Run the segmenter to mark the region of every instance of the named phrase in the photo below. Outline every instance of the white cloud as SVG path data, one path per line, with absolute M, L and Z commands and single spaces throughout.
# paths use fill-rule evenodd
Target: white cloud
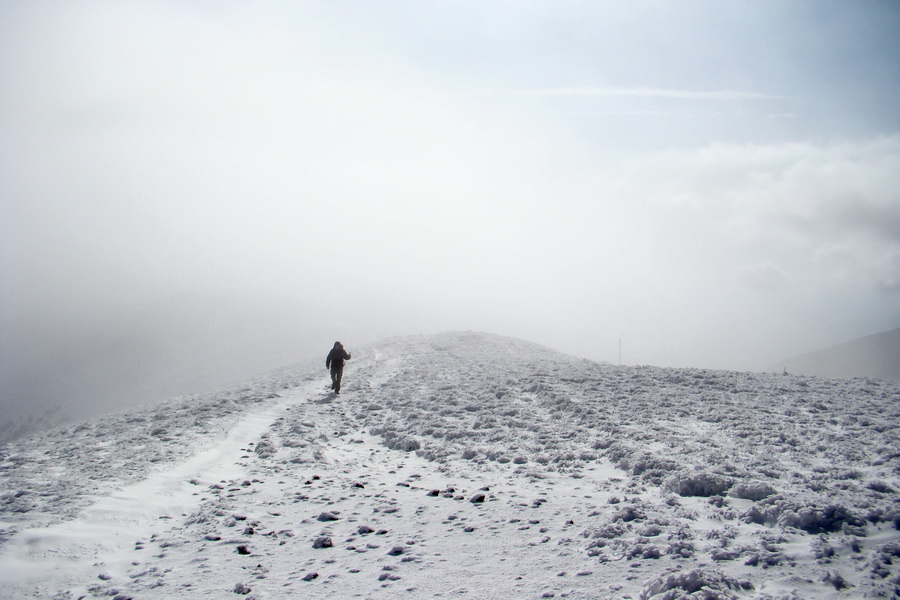
M 644 87 L 625 88 L 617 87 L 604 88 L 600 87 L 566 87 L 564 88 L 507 89 L 489 89 L 474 93 L 485 95 L 504 96 L 565 97 L 623 97 L 698 100 L 732 101 L 737 100 L 788 100 L 784 96 L 750 91 L 732 90 L 685 90 Z
M 900 136 L 864 141 L 829 144 L 713 145 L 696 152 L 672 152 L 636 160 L 619 173 L 619 194 L 640 197 L 646 205 L 645 214 L 660 216 L 659 234 L 694 235 L 692 246 L 705 242 L 702 247 L 723 257 L 733 255 L 738 264 L 775 264 L 791 279 L 801 285 L 827 285 L 828 272 L 804 272 L 813 266 L 818 251 L 836 244 L 851 250 L 869 275 L 869 287 L 889 275 L 878 271 L 888 266 L 877 257 L 896 253 L 900 239 L 900 167 Z
M 613 330 L 631 338 L 632 349 L 639 344 L 647 362 L 670 364 L 712 364 L 737 366 L 754 354 L 763 366 L 772 348 L 807 349 L 854 336 L 847 331 L 872 332 L 892 328 L 900 317 L 895 286 L 900 242 L 897 229 L 890 227 L 900 211 L 900 137 L 828 144 L 712 145 L 699 150 L 658 153 L 595 170 L 593 182 L 579 191 L 583 198 L 566 229 L 574 240 L 590 240 L 567 250 L 584 258 L 587 266 L 577 272 L 585 281 L 596 280 L 597 330 L 608 335 Z M 591 293 L 588 284 L 578 284 L 578 296 Z
M 781 289 L 787 280 L 784 271 L 776 265 L 769 263 L 758 264 L 746 265 L 739 268 L 739 275 L 749 286 L 764 291 L 769 291 Z

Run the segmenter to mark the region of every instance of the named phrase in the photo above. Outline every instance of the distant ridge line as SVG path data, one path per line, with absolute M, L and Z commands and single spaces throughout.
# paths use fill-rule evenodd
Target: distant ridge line
M 792 374 L 810 375 L 834 378 L 868 377 L 892 381 L 900 381 L 900 327 L 892 330 L 853 340 L 820 350 L 789 358 L 772 369 L 779 371 L 783 369 Z

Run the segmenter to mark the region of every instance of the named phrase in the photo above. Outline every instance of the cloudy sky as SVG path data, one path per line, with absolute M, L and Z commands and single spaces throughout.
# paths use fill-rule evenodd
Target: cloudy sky
M 763 370 L 788 356 L 900 326 L 900 4 L 893 1 L 428 1 L 92 1 L 0 1 L 0 261 L 3 403 L 129 402 L 137 398 L 188 392 L 325 352 L 336 338 L 349 347 L 393 335 L 471 328 L 520 337 L 586 358 L 618 362 L 621 339 L 623 363 Z

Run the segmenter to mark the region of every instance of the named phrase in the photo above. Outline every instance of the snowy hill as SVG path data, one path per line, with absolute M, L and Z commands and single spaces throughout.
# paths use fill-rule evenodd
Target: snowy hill
M 324 364 L 304 365 L 229 391 L 173 401 L 148 409 L 54 430 L 0 448 L 0 597 L 7 598 L 398 598 L 696 598 L 803 598 L 896 597 L 900 590 L 900 384 L 871 379 L 828 380 L 799 376 L 613 366 L 576 359 L 518 340 L 476 333 L 452 333 L 391 340 L 351 351 L 341 396 L 330 394 Z
M 786 360 L 776 370 L 783 368 L 792 373 L 830 377 L 871 377 L 900 382 L 900 328 L 889 331 L 865 337 L 822 350 L 806 354 Z

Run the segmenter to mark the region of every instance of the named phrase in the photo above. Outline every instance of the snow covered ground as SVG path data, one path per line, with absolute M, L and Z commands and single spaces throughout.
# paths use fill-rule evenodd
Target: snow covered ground
M 868 379 L 834 380 L 767 374 L 613 366 L 576 359 L 521 341 L 474 332 L 394 339 L 368 348 L 352 348 L 341 396 L 331 394 L 324 364 L 304 365 L 219 394 L 179 399 L 143 410 L 58 429 L 0 448 L 0 598 L 260 598 L 644 598 L 897 598 L 900 591 L 900 384 Z

